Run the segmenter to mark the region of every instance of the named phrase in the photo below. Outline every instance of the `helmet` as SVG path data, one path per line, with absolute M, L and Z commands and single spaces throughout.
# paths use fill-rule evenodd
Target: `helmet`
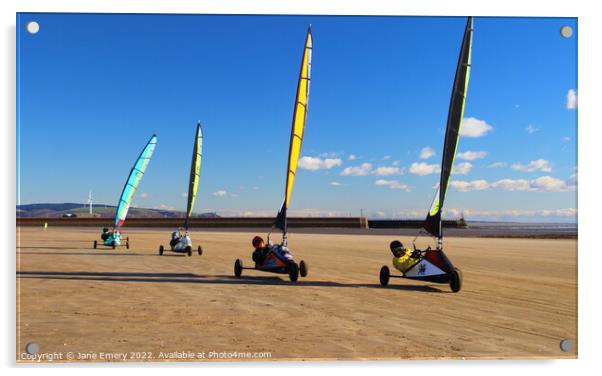
M 256 247 L 262 242 L 264 242 L 263 238 L 259 236 L 255 236 L 252 241 L 252 245 L 255 247 Z
M 403 249 L 403 245 L 400 241 L 396 240 L 395 240 L 390 243 L 390 249 L 393 254 L 394 255 L 395 255 L 395 251 L 399 249 Z
M 104 227 L 102 231 L 103 233 L 107 233 L 109 231 L 108 228 Z

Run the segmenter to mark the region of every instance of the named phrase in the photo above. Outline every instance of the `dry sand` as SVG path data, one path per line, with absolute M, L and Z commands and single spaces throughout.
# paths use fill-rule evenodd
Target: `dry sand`
M 132 246 L 130 250 L 92 249 L 92 241 L 100 236 L 97 229 L 75 228 L 39 228 L 23 227 L 17 229 L 17 360 L 22 361 L 21 355 L 27 343 L 36 342 L 42 352 L 76 356 L 80 353 L 98 357 L 105 353 L 126 353 L 129 361 L 138 356 L 158 360 L 162 355 L 183 356 L 183 352 L 193 352 L 197 362 L 204 351 L 206 359 L 215 351 L 220 361 L 235 356 L 232 352 L 271 353 L 270 360 L 352 359 L 511 358 L 516 359 L 573 358 L 577 356 L 577 242 L 573 240 L 445 238 L 446 253 L 464 273 L 463 291 L 454 295 L 447 285 L 393 279 L 387 288 L 380 287 L 378 277 L 380 266 L 390 264 L 389 236 L 310 234 L 289 234 L 289 245 L 298 261 L 306 260 L 310 265 L 309 276 L 291 284 L 287 276 L 245 270 L 241 279 L 233 278 L 233 261 L 239 257 L 250 267 L 252 233 L 192 231 L 193 243 L 203 245 L 204 255 L 189 257 L 171 252 L 158 256 L 158 246 L 168 242 L 169 230 L 128 230 Z M 572 339 L 573 349 L 567 353 L 560 351 L 559 342 L 563 339 Z M 412 237 L 399 237 L 402 242 L 410 244 Z

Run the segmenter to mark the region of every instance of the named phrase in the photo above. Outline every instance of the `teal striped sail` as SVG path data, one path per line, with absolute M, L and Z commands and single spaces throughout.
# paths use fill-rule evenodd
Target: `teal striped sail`
M 140 182 L 149 163 L 157 143 L 157 137 L 153 133 L 153 135 L 140 154 L 135 164 L 132 168 L 121 195 L 116 214 L 114 226 L 117 228 L 123 225 L 125 220 L 134 194 Z

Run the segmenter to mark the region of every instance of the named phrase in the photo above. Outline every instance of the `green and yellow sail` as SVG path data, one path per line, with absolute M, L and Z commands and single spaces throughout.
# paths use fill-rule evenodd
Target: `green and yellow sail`
M 311 76 L 312 42 L 311 26 L 307 32 L 302 58 L 296 96 L 294 108 L 288 160 L 284 200 L 281 208 L 274 223 L 274 227 L 280 229 L 286 234 L 286 212 L 290 202 L 295 179 L 295 175 L 302 144 L 307 112 L 310 88 Z
M 431 234 L 436 237 L 441 238 L 442 234 L 441 225 L 441 213 L 447 188 L 453 165 L 456 153 L 461 126 L 463 118 L 467 91 L 471 66 L 471 52 L 473 28 L 473 22 L 472 17 L 468 17 L 467 23 L 465 29 L 456 71 L 447 122 L 442 161 L 441 175 L 438 190 L 424 224 L 424 228 Z
M 196 199 L 200 178 L 200 173 L 202 154 L 202 143 L 203 137 L 201 124 L 198 121 L 196 130 L 195 141 L 192 156 L 190 172 L 187 208 L 185 226 L 186 230 L 188 230 L 188 225 L 189 219 L 192 215 L 192 213 Z

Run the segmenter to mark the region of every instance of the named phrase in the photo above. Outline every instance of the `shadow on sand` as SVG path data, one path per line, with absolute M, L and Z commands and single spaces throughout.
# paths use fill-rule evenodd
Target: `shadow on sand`
M 116 272 L 66 272 L 22 271 L 16 273 L 18 278 L 51 279 L 71 280 L 131 282 L 160 283 L 177 283 L 223 285 L 270 285 L 296 287 L 308 286 L 313 287 L 365 288 L 392 289 L 408 291 L 439 293 L 447 292 L 431 286 L 417 285 L 391 285 L 385 288 L 378 284 L 352 283 L 342 283 L 327 281 L 298 280 L 295 284 L 275 276 L 244 276 L 239 278 L 224 275 L 208 276 L 189 273 L 138 273 Z
M 73 255 L 82 256 L 80 255 L 89 256 L 145 256 L 145 254 L 135 253 L 131 253 L 131 251 L 124 251 L 124 253 L 110 252 L 106 252 L 105 249 L 101 249 L 94 251 L 86 252 L 82 252 L 81 253 L 81 248 L 62 247 L 17 247 L 17 249 L 46 249 L 69 250 L 79 250 L 80 252 L 53 252 L 31 251 L 20 251 L 16 253 L 19 254 L 46 255 Z M 109 248 L 110 250 L 113 251 L 113 250 Z

